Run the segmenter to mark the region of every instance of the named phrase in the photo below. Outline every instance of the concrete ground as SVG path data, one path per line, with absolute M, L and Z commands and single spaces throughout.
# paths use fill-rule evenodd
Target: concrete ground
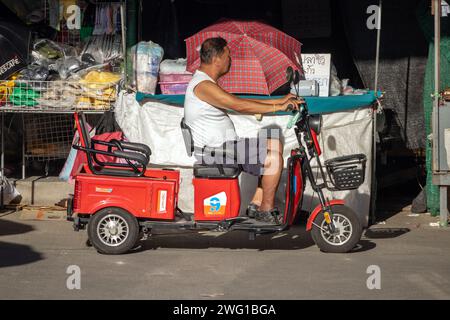
M 254 241 L 248 240 L 247 234 L 238 232 L 226 234 L 208 232 L 199 234 L 162 234 L 152 237 L 133 253 L 120 256 L 107 256 L 98 254 L 94 248 L 86 246 L 87 235 L 85 231 L 77 233 L 73 231 L 70 223 L 55 218 L 55 213 L 42 220 L 30 220 L 30 215 L 22 212 L 0 213 L 0 299 L 279 299 L 450 299 L 450 230 L 432 226 L 439 219 L 426 214 L 412 215 L 407 207 L 370 228 L 354 252 L 347 254 L 327 254 L 320 252 L 304 229 L 303 225 L 296 226 L 286 233 L 275 235 L 260 236 Z M 69 290 L 66 285 L 69 275 L 66 270 L 74 264 L 81 269 L 81 290 Z M 373 265 L 380 267 L 380 289 L 368 290 L 367 283 Z

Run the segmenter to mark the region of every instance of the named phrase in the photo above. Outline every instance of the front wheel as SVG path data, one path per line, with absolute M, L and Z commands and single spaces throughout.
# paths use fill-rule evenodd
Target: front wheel
M 358 218 L 354 211 L 347 207 L 342 205 L 337 205 L 330 207 L 333 214 L 333 220 L 336 227 L 336 232 L 332 233 L 329 231 L 327 223 L 324 216 L 323 211 L 316 216 L 311 233 L 313 239 L 316 244 L 322 251 L 332 253 L 346 253 L 353 249 L 360 240 L 362 235 L 362 228 Z

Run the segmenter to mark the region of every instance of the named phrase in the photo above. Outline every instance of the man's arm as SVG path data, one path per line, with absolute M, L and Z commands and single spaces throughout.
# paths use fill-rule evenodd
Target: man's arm
M 275 99 L 261 99 L 261 100 L 249 98 L 241 98 L 248 101 L 254 101 L 266 104 L 271 104 L 269 105 L 276 104 L 284 104 L 287 100 L 296 98 L 296 96 L 292 94 L 288 94 L 288 95 Z
M 259 101 L 250 99 L 242 99 L 225 91 L 216 84 L 210 81 L 203 81 L 195 87 L 194 92 L 197 97 L 202 100 L 216 107 L 223 109 L 233 110 L 240 113 L 253 114 L 262 114 L 285 110 L 286 108 L 285 104 L 277 103 L 263 103 Z M 276 101 L 278 99 L 272 99 Z

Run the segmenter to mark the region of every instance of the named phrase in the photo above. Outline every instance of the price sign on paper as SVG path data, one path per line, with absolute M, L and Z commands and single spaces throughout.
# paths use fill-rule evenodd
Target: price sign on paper
M 331 54 L 301 54 L 302 59 L 302 63 L 305 75 L 306 80 L 316 80 L 319 85 L 319 96 L 324 97 L 329 96 L 330 81 L 331 65 Z

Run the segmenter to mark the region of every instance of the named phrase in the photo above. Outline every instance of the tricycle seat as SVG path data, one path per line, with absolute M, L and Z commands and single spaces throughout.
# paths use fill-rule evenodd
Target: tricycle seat
M 86 172 L 96 175 L 123 176 L 124 177 L 140 177 L 145 176 L 146 168 L 150 161 L 151 149 L 145 144 L 130 142 L 114 139 L 110 141 L 102 141 L 91 138 L 86 123 L 84 112 L 76 112 L 75 119 L 80 139 L 78 143 L 73 145 L 73 148 L 85 152 L 87 159 L 87 163 L 85 167 Z M 100 155 L 109 157 L 112 159 L 119 159 L 123 161 L 116 162 L 105 162 L 98 159 Z M 98 146 L 102 146 L 103 150 L 99 149 Z
M 183 118 L 180 125 L 188 156 L 192 156 L 194 153 L 201 158 L 208 157 L 220 158 L 224 160 L 228 158 L 235 158 L 236 156 L 235 150 L 229 150 L 225 148 L 215 148 L 206 146 L 202 148 L 198 147 L 194 147 L 194 144 L 190 128 L 186 124 L 184 118 Z M 198 178 L 221 179 L 228 179 L 237 178 L 241 172 L 241 168 L 237 165 L 219 164 L 196 164 L 194 167 L 194 177 Z
M 239 167 L 237 166 L 210 165 L 194 165 L 194 177 L 198 178 L 221 179 L 229 179 L 238 177 L 241 171 Z

